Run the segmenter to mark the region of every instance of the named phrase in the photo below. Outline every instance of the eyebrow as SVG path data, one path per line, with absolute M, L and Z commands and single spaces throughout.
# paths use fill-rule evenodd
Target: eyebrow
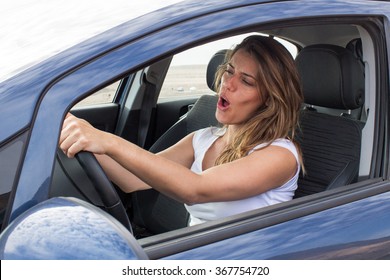
M 247 73 L 243 72 L 241 72 L 241 74 L 247 77 L 254 79 L 256 82 L 256 78 L 253 76 Z M 228 63 L 228 66 L 232 67 L 234 69 L 236 68 L 230 63 Z

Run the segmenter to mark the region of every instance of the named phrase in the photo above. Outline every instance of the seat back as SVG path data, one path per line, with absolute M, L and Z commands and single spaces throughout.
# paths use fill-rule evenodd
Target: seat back
M 315 45 L 304 48 L 296 57 L 296 64 L 300 75 L 306 104 L 311 104 L 302 111 L 300 123 L 300 132 L 297 139 L 301 147 L 307 175 L 300 176 L 295 198 L 348 184 L 355 181 L 358 175 L 360 158 L 361 138 L 363 123 L 357 120 L 341 115 L 332 115 L 318 112 L 312 105 L 332 109 L 354 110 L 361 107 L 364 102 L 364 70 L 358 59 L 348 50 L 342 47 L 330 45 Z
M 132 220 L 134 224 L 141 228 L 146 230 L 145 235 L 162 233 L 187 226 L 189 215 L 183 204 L 153 189 L 140 191 L 132 194 L 132 199 L 134 216 Z M 178 121 L 170 128 L 154 143 L 150 149 L 151 152 L 156 153 L 161 151 L 173 145 L 190 133 L 206 127 L 218 125 L 215 115 L 217 101 L 218 99 L 216 95 L 203 95 L 197 101 L 189 112 Z M 218 67 L 224 62 L 225 55 L 225 51 L 218 51 L 211 59 L 208 65 L 207 72 L 207 83 L 210 89 L 214 90 L 214 77 Z M 142 237 L 142 233 L 137 227 L 134 231 L 138 238 Z
M 202 95 L 196 102 L 189 112 L 187 113 L 178 121 L 171 127 L 154 143 L 150 149 L 151 152 L 156 153 L 161 151 L 177 143 L 181 139 L 192 132 L 208 126 L 214 126 L 218 124 L 215 118 L 215 114 L 217 101 L 217 97 L 214 95 Z

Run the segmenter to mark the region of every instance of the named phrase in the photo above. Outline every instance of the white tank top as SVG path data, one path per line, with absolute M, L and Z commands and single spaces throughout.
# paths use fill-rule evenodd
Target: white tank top
M 276 139 L 271 145 L 279 146 L 287 149 L 292 152 L 296 159 L 298 166 L 297 171 L 293 177 L 283 185 L 256 196 L 234 201 L 205 203 L 185 206 L 190 215 L 189 225 L 191 226 L 208 221 L 230 216 L 281 202 L 292 200 L 295 191 L 297 188 L 297 184 L 300 168 L 297 149 L 295 145 L 288 139 Z M 192 165 L 191 170 L 196 173 L 202 173 L 202 164 L 205 153 L 214 142 L 217 139 L 224 134 L 224 129 L 209 127 L 209 128 L 198 130 L 194 135 L 193 139 L 194 157 L 194 161 Z M 250 151 L 248 154 L 260 148 L 265 146 L 265 144 L 260 144 Z

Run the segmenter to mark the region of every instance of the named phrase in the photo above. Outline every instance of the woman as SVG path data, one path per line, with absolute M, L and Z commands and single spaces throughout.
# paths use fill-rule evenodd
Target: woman
M 284 47 L 272 38 L 260 36 L 249 36 L 228 53 L 227 63 L 220 68 L 217 74 L 217 90 L 219 98 L 216 111 L 216 119 L 225 126 L 221 128 L 205 128 L 189 135 L 171 147 L 157 154 L 153 154 L 117 136 L 96 129 L 86 122 L 69 114 L 65 120 L 60 139 L 60 147 L 68 157 L 72 157 L 78 152 L 83 150 L 93 152 L 111 180 L 125 192 L 153 188 L 185 204 L 190 214 L 190 225 L 225 217 L 261 207 L 292 199 L 297 185 L 297 181 L 301 166 L 300 154 L 294 140 L 302 98 L 298 75 L 292 57 Z

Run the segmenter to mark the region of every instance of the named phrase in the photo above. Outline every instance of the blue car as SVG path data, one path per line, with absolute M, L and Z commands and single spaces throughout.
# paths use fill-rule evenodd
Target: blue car
M 341 0 L 293 1 L 229 0 L 195 1 L 191 0 L 173 5 L 129 21 L 54 56 L 0 83 L 0 218 L 1 224 L 0 259 L 88 259 L 92 260 L 125 259 L 209 259 L 390 259 L 390 189 L 389 172 L 390 102 L 390 3 L 386 1 Z M 194 226 L 187 226 L 188 214 L 183 205 L 153 190 L 125 194 L 109 181 L 94 157 L 87 153 L 81 153 L 74 159 L 67 158 L 58 148 L 59 136 L 64 118 L 69 111 L 100 129 L 108 131 L 155 153 L 166 148 L 194 130 L 216 124 L 214 115 L 216 98 L 212 88 L 215 70 L 222 63 L 225 51 L 250 34 L 260 34 L 280 40 L 294 57 L 300 74 L 305 98 L 298 137 L 302 150 L 307 174 L 300 176 L 297 191 L 293 200 Z

